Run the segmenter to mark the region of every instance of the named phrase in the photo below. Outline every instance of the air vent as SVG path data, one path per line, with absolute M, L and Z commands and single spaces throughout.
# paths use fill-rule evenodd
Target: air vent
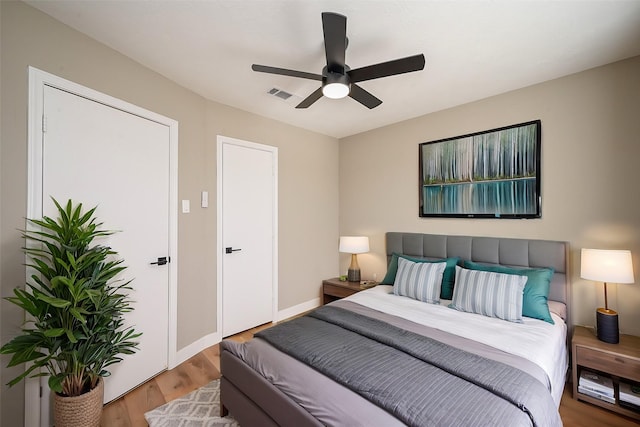
M 285 100 L 289 99 L 289 98 L 293 95 L 289 93 L 284 91 L 277 88 L 273 88 L 268 91 L 269 95 L 270 94 Z

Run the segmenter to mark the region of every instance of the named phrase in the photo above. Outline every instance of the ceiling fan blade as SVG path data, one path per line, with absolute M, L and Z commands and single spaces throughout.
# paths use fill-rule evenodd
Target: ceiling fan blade
M 306 98 L 299 104 L 294 108 L 299 109 L 307 108 L 317 101 L 319 99 L 322 97 L 322 87 L 320 87 Z
M 282 75 L 301 78 L 322 81 L 322 75 L 311 73 L 293 70 L 286 69 L 267 66 L 255 64 L 252 64 L 252 71 L 274 74 Z
M 351 82 L 358 82 L 380 78 L 400 74 L 422 70 L 425 65 L 425 56 L 422 54 L 412 56 L 360 68 L 348 71 L 347 74 L 349 75 Z
M 380 105 L 382 101 L 364 89 L 357 85 L 352 83 L 351 88 L 349 95 L 352 98 L 370 109 L 372 109 Z
M 345 68 L 345 53 L 347 45 L 346 36 L 346 22 L 347 18 L 343 15 L 330 12 L 323 12 L 322 17 L 327 65 L 327 71 L 344 74 Z

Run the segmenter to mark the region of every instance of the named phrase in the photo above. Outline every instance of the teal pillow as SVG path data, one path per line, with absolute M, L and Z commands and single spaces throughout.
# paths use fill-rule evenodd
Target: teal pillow
M 456 257 L 436 260 L 428 260 L 410 257 L 409 256 L 393 253 L 387 272 L 381 283 L 381 284 L 392 285 L 394 284 L 398 266 L 398 258 L 400 257 L 413 262 L 426 262 L 431 263 L 446 262 L 446 267 L 443 275 L 440 298 L 450 300 L 453 296 L 453 290 L 455 279 L 455 267 L 460 259 Z
M 548 295 L 550 287 L 550 283 L 553 276 L 554 270 L 550 268 L 517 268 L 494 265 L 486 265 L 469 261 L 464 261 L 464 267 L 468 269 L 527 276 L 527 281 L 524 289 L 522 315 L 527 317 L 539 319 L 554 325 L 548 306 Z

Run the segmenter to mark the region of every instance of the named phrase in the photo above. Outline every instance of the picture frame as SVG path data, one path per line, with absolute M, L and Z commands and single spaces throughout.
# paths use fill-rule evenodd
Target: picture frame
M 419 217 L 466 218 L 497 218 L 524 219 L 541 217 L 541 177 L 540 170 L 541 148 L 541 120 L 527 122 L 460 136 L 432 141 L 419 144 Z

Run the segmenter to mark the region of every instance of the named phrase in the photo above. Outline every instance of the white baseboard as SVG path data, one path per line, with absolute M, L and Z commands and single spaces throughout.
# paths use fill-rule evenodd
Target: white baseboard
M 314 299 L 279 311 L 277 317 L 276 322 L 282 321 L 318 307 L 321 305 L 321 301 L 319 297 Z
M 221 332 L 215 332 L 201 338 L 189 345 L 177 351 L 173 366 L 168 366 L 168 369 L 172 369 L 210 346 L 217 344 L 222 341 L 222 336 Z M 279 322 L 295 316 L 318 307 L 321 305 L 321 298 L 316 298 L 314 299 L 285 309 L 278 312 L 275 322 Z

